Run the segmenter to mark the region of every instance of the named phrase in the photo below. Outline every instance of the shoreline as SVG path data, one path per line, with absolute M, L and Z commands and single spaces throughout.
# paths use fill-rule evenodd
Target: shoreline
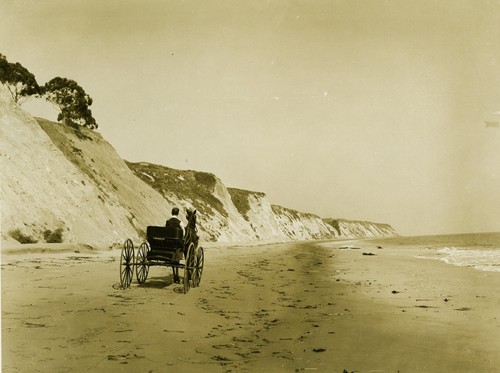
M 496 314 L 499 298 L 496 290 L 500 284 L 500 273 L 487 273 L 418 257 L 426 252 L 426 248 L 404 249 L 385 245 L 379 250 L 373 242 L 350 240 L 324 243 L 308 242 L 250 246 L 231 245 L 207 250 L 206 264 L 201 285 L 183 296 L 172 282 L 171 270 L 152 267 L 146 283 L 138 285 L 135 278 L 130 289 L 117 289 L 119 250 L 112 250 L 90 255 L 31 254 L 20 258 L 8 255 L 2 263 L 2 303 L 3 371 L 114 371 L 121 372 L 144 371 L 158 372 L 173 369 L 183 372 L 291 371 L 360 372 L 409 372 L 420 371 L 461 372 L 494 371 L 500 362 L 497 352 L 500 348 L 500 322 Z M 324 245 L 347 245 L 357 246 L 360 250 L 342 250 Z
M 27 244 L 15 243 L 3 241 L 0 247 L 0 254 L 5 255 L 47 253 L 47 254 L 63 252 L 82 251 L 98 253 L 109 251 L 121 250 L 123 243 L 117 243 L 105 248 L 101 247 L 95 247 L 91 245 L 83 243 L 48 243 L 44 242 Z M 344 238 L 340 239 L 329 239 L 307 240 L 271 240 L 253 241 L 231 242 L 202 242 L 201 246 L 205 248 L 249 247 L 253 247 L 273 245 L 288 244 L 336 242 L 352 241 L 352 238 Z M 134 247 L 139 247 L 141 242 L 134 242 Z M 375 238 L 361 239 L 364 240 L 371 240 Z
M 378 250 L 382 242 L 375 240 L 354 242 L 360 250 L 339 250 L 337 266 L 353 266 L 357 271 L 340 272 L 340 280 L 357 289 L 351 291 L 363 302 L 368 302 L 373 310 L 379 309 L 380 314 L 386 314 L 387 319 L 377 320 L 385 326 L 376 326 L 378 337 L 385 336 L 391 340 L 396 334 L 398 343 L 408 344 L 412 356 L 407 359 L 415 361 L 406 370 L 465 372 L 479 372 L 494 371 L 500 362 L 497 352 L 500 348 L 500 317 L 496 316 L 500 297 L 496 291 L 500 283 L 500 273 L 445 263 L 439 256 L 430 257 L 431 253 L 435 255 L 435 249 L 416 245 L 411 247 L 391 246 L 384 242 L 384 246 Z M 373 256 L 363 256 L 364 252 L 374 254 Z M 401 349 L 402 345 L 393 345 L 394 348 Z M 407 332 L 407 338 L 400 337 Z

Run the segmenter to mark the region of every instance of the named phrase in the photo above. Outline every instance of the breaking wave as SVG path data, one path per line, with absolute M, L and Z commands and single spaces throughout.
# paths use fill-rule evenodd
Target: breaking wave
M 437 252 L 446 256 L 439 259 L 447 263 L 457 266 L 470 267 L 474 268 L 478 270 L 487 271 L 500 272 L 500 249 L 466 249 L 451 247 L 446 247 L 439 250 Z

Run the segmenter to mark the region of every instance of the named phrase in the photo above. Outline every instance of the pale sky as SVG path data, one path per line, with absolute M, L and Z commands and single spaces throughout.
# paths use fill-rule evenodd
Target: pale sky
M 135 1 L 0 0 L 0 50 L 10 62 L 19 62 L 34 74 L 41 85 L 57 75 L 77 81 L 95 101 L 91 108 L 99 126 L 98 132 L 128 161 L 146 161 L 175 168 L 213 172 L 228 186 L 265 192 L 272 203 L 325 217 L 338 217 L 388 223 L 403 235 L 500 231 L 500 128 L 486 127 L 484 120 L 500 120 L 500 3 L 496 1 L 430 1 L 351 0 L 241 1 L 178 0 Z M 28 102 L 25 106 L 34 114 L 55 119 L 55 113 L 46 106 Z

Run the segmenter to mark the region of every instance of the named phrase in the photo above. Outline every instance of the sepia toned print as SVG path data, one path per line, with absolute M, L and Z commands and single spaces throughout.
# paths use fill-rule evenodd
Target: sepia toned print
M 499 198 L 500 89 L 498 40 L 500 5 L 491 1 L 243 1 L 25 1 L 7 0 L 0 3 L 0 156 L 2 372 L 166 372 L 494 372 L 499 364 L 500 326 L 497 314 L 500 275 Z

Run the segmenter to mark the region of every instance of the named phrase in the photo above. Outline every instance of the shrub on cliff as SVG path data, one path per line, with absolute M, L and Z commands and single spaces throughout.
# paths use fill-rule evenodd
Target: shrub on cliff
M 46 242 L 49 243 L 62 243 L 63 241 L 62 237 L 63 229 L 59 228 L 54 231 L 48 230 L 44 231 L 43 235 Z
M 250 220 L 247 214 L 251 208 L 249 202 L 249 194 L 251 193 L 240 189 L 232 188 L 228 188 L 229 193 L 232 201 L 234 205 L 240 214 L 248 221 Z
M 89 108 L 92 104 L 93 100 L 84 90 L 83 88 L 74 81 L 66 78 L 56 77 L 47 82 L 42 88 L 42 92 L 45 98 L 50 102 L 59 107 L 61 111 L 56 119 L 74 127 L 83 126 L 96 130 L 98 126 Z
M 15 229 L 8 232 L 10 236 L 11 237 L 16 240 L 20 243 L 23 244 L 27 244 L 36 243 L 39 241 L 29 236 L 24 234 L 19 230 L 21 229 Z
M 195 180 L 199 183 L 210 189 L 214 188 L 216 183 L 216 179 L 214 175 L 206 172 L 196 172 L 194 175 Z
M 6 86 L 10 93 L 14 102 L 19 104 L 23 102 L 28 96 L 35 95 L 40 93 L 40 88 L 35 78 L 35 76 L 19 63 L 9 63 L 4 55 L 0 54 L 0 82 Z

